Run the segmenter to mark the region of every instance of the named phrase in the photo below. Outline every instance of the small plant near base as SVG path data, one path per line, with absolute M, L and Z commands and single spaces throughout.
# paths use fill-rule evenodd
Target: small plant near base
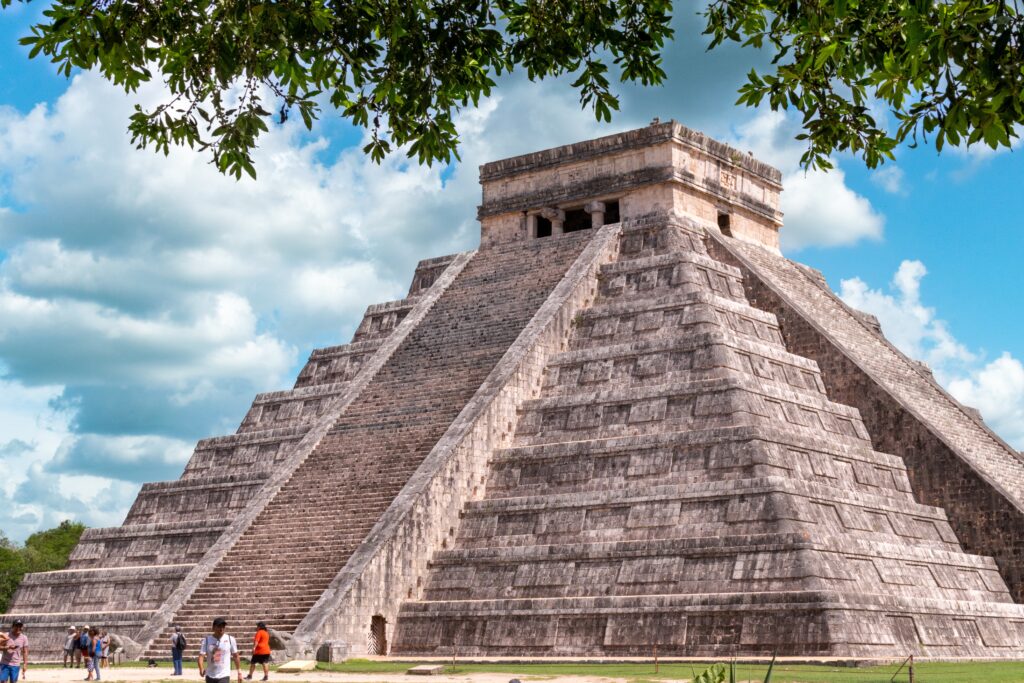
M 715 663 L 693 678 L 693 683 L 726 683 L 727 667 L 721 663 Z
M 717 663 L 713 664 L 699 674 L 694 674 L 693 683 L 732 683 L 736 683 L 736 668 L 735 661 L 731 661 L 727 667 L 725 663 Z M 774 653 L 764 679 L 764 683 L 771 683 L 776 656 Z

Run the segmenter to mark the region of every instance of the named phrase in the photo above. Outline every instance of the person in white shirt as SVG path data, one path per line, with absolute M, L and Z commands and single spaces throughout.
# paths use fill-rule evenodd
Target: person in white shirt
M 64 668 L 73 668 L 74 664 L 75 654 L 77 650 L 77 643 L 79 636 L 77 629 L 73 626 L 68 626 L 67 633 L 65 640 L 63 652 L 63 664 Z
M 231 664 L 233 660 L 239 683 L 243 679 L 240 658 L 235 638 L 225 633 L 227 624 L 224 618 L 216 618 L 212 624 L 212 635 L 205 636 L 200 647 L 198 666 L 200 676 L 204 676 L 206 683 L 230 683 L 231 675 Z

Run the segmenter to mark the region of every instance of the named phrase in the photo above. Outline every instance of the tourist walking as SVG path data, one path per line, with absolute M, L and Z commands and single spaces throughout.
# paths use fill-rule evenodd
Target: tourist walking
M 227 624 L 224 618 L 216 618 L 212 624 L 212 635 L 205 636 L 200 647 L 198 666 L 200 675 L 205 677 L 206 683 L 230 683 L 232 660 L 237 672 L 238 681 L 242 681 L 241 663 L 235 638 L 225 633 Z
M 83 653 L 80 644 L 81 635 L 87 631 L 87 627 L 80 627 L 82 628 L 75 627 L 75 639 L 73 649 L 74 668 L 79 668 L 83 663 Z
M 87 676 L 84 680 L 88 681 L 92 680 L 101 681 L 101 668 L 103 643 L 98 629 L 94 627 L 89 629 L 88 635 L 90 643 L 88 650 L 89 659 L 87 661 Z
M 107 631 L 102 629 L 100 636 L 102 645 L 101 656 L 101 668 L 109 668 L 109 653 L 110 639 Z
M 174 626 L 174 632 L 171 636 L 171 651 L 174 670 L 173 676 L 179 676 L 183 675 L 183 655 L 187 645 L 187 641 L 180 626 Z
M 124 643 L 120 636 L 115 633 L 108 634 L 108 647 L 110 659 L 109 662 L 112 667 L 117 666 L 119 654 L 123 659 L 124 653 Z
M 90 653 L 91 645 L 91 639 L 89 635 L 89 631 L 90 629 L 88 625 L 84 625 L 80 630 L 79 635 L 78 646 L 79 654 L 86 670 L 89 671 L 91 657 Z
M 261 665 L 264 675 L 262 681 L 269 681 L 269 669 L 268 665 L 271 653 L 269 633 L 265 623 L 261 621 L 257 625 L 254 637 L 254 642 L 250 664 L 250 670 L 245 680 L 251 680 L 257 664 Z
M 64 668 L 74 668 L 75 655 L 77 650 L 78 632 L 75 626 L 69 626 L 64 645 L 63 654 L 63 664 Z
M 14 619 L 9 634 L 0 634 L 0 683 L 17 683 L 20 678 L 25 678 L 29 652 L 27 636 L 22 632 L 24 625 L 20 619 Z

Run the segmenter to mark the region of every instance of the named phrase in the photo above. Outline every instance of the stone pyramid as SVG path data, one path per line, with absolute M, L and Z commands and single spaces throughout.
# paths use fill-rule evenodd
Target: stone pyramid
M 131 639 L 131 655 L 166 657 L 168 628 L 181 623 L 195 642 L 214 616 L 225 616 L 239 634 L 263 619 L 284 636 L 288 655 L 333 657 L 365 653 L 545 656 L 692 655 L 1019 657 L 1024 635 L 1024 460 L 879 334 L 877 322 L 838 301 L 817 272 L 779 256 L 779 171 L 673 122 L 484 165 L 481 246 L 478 251 L 420 262 L 408 299 L 370 307 L 351 345 L 314 351 L 292 390 L 258 396 L 236 435 L 201 441 L 179 481 L 145 485 L 123 526 L 86 532 L 65 571 L 26 576 L 10 610 L 27 621 L 37 654 L 56 656 L 68 623 L 101 624 Z
M 742 654 L 885 656 L 927 644 L 929 655 L 986 656 L 1019 643 L 1020 615 L 992 558 L 965 554 L 942 509 L 917 503 L 901 459 L 874 449 L 858 410 L 829 400 L 818 364 L 788 351 L 775 316 L 750 306 L 735 260 L 693 220 L 658 218 L 623 225 L 617 260 L 600 268 L 597 301 L 579 315 L 567 350 L 548 360 L 541 397 L 523 402 L 513 448 L 501 450 L 490 463 L 485 499 L 466 504 L 453 547 L 435 554 L 427 575 L 423 600 L 406 602 L 399 614 L 396 649 L 408 654 L 523 655 L 661 654 L 690 656 Z

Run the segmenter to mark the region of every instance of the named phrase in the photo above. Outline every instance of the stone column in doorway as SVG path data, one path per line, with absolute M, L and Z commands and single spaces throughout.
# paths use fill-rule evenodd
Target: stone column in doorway
M 606 210 L 606 206 L 604 202 L 598 201 L 593 201 L 588 203 L 584 206 L 584 210 L 591 215 L 592 223 L 592 228 L 596 229 L 602 227 L 604 224 L 604 218 Z
M 563 234 L 564 230 L 565 211 L 552 207 L 547 207 L 540 210 L 540 215 L 549 220 L 552 225 L 552 235 Z

